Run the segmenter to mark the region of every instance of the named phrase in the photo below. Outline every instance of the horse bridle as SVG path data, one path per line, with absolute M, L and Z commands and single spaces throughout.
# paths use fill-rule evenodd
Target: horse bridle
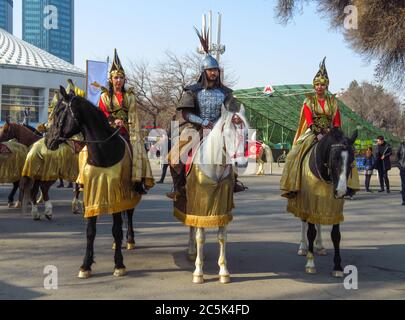
M 244 141 L 243 139 L 239 139 L 238 138 L 239 142 L 236 149 L 238 149 L 239 145 Z M 243 158 L 244 154 L 241 155 L 236 153 L 235 154 L 233 157 L 237 158 L 238 156 L 242 156 Z M 225 146 L 226 142 L 225 140 L 225 136 L 223 136 L 224 142 L 224 152 L 225 150 Z M 221 130 L 223 134 L 225 124 L 223 124 L 222 128 Z M 245 126 L 245 123 L 243 123 L 243 130 Z M 236 126 L 233 122 L 232 124 L 236 127 Z
M 331 163 L 331 159 L 330 152 L 329 153 L 328 163 L 324 163 L 323 165 L 327 168 L 329 180 L 325 180 L 320 172 L 317 164 L 315 164 L 315 167 L 318 175 L 321 180 L 322 181 L 328 184 L 333 184 L 333 178 L 331 174 L 331 170 L 332 166 Z M 347 145 L 339 143 L 340 144 L 333 144 L 330 146 L 330 150 L 331 151 L 336 148 L 340 148 L 347 149 L 348 147 Z M 315 162 L 317 159 L 317 150 L 319 143 L 315 146 Z
M 62 137 L 59 137 L 60 140 L 65 141 L 69 141 L 78 143 L 89 144 L 100 144 L 108 142 L 110 140 L 120 132 L 120 128 L 118 128 L 109 136 L 106 139 L 102 140 L 82 140 L 70 139 Z M 62 123 L 61 123 L 64 118 L 64 114 L 69 111 L 73 119 L 73 120 L 78 127 L 81 127 L 80 123 L 73 111 L 72 109 L 72 105 L 73 101 L 77 98 L 77 96 L 73 96 L 68 103 L 66 101 L 62 100 L 62 104 L 66 106 L 62 116 L 60 117 L 59 122 L 59 127 L 62 127 Z

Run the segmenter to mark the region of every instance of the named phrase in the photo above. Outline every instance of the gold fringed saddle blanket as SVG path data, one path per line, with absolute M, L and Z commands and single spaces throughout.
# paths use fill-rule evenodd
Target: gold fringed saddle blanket
M 186 192 L 187 199 L 180 197 L 174 203 L 174 216 L 181 222 L 187 226 L 201 228 L 213 228 L 225 226 L 232 221 L 233 217 L 231 212 L 234 207 L 233 195 L 234 185 L 234 175 L 232 169 L 228 176 L 219 182 L 214 181 L 205 175 L 197 164 L 193 164 L 187 177 Z
M 328 184 L 318 179 L 311 171 L 309 165 L 310 154 L 313 150 L 304 158 L 302 165 L 301 182 L 301 188 L 296 197 L 288 200 L 287 211 L 299 218 L 313 224 L 330 225 L 339 224 L 344 221 L 343 211 L 344 203 L 344 199 L 336 199 L 334 196 L 333 184 Z
M 36 180 L 45 181 L 55 181 L 60 178 L 69 181 L 75 181 L 78 175 L 78 167 L 76 163 L 78 160 L 72 147 L 66 144 L 61 144 L 57 150 L 53 151 L 48 149 L 45 144 L 45 138 L 41 139 L 33 145 L 28 153 L 22 173 L 22 176 L 29 177 Z
M 11 140 L 7 142 L 0 143 L 0 183 L 13 183 L 19 181 L 21 177 L 21 173 L 24 166 L 25 161 L 28 152 L 28 148 L 24 145 L 19 143 L 15 140 Z
M 111 214 L 121 212 L 135 208 L 141 199 L 141 196 L 133 190 L 131 178 L 132 161 L 128 145 L 126 146 L 124 158 L 120 162 L 113 166 L 108 168 L 103 168 L 92 166 L 87 163 L 88 153 L 86 146 L 80 153 L 79 158 L 79 167 L 80 171 L 77 183 L 82 184 L 84 190 L 83 195 L 85 211 L 85 218 L 89 218 L 105 214 Z

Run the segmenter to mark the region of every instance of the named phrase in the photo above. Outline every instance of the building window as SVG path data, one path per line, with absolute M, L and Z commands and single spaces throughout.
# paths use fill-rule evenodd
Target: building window
M 13 122 L 22 123 L 24 119 L 24 112 L 27 108 L 29 111 L 29 122 L 39 123 L 39 111 L 43 106 L 44 102 L 44 98 L 40 94 L 40 90 L 35 88 L 23 88 L 3 86 L 2 90 L 1 103 L 1 121 L 6 121 L 7 117 Z

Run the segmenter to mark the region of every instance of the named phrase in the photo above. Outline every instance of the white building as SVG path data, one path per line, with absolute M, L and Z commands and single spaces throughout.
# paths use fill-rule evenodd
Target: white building
M 54 91 L 58 89 L 60 85 L 67 86 L 67 79 L 72 79 L 74 83 L 85 91 L 86 75 L 84 71 L 67 62 L 17 38 L 0 28 L 0 124 L 1 126 L 9 115 L 12 122 L 22 122 L 24 109 L 30 107 L 30 125 L 35 126 L 39 123 L 47 122 L 49 101 L 53 98 Z

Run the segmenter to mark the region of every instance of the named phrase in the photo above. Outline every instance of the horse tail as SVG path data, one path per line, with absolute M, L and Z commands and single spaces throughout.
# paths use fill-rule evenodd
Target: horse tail
M 270 173 L 272 176 L 273 172 L 273 168 L 274 158 L 271 149 L 268 145 L 264 144 L 264 152 L 266 156 L 266 160 L 265 163 L 269 164 L 270 168 Z
M 274 158 L 270 147 L 268 145 L 264 144 L 265 151 L 266 157 L 266 162 L 272 163 L 274 162 Z
M 29 177 L 22 177 L 20 181 L 20 195 L 22 203 L 21 202 L 22 213 L 26 215 L 27 211 L 28 205 L 31 200 L 31 191 L 33 187 L 34 183 L 34 179 L 33 179 Z

